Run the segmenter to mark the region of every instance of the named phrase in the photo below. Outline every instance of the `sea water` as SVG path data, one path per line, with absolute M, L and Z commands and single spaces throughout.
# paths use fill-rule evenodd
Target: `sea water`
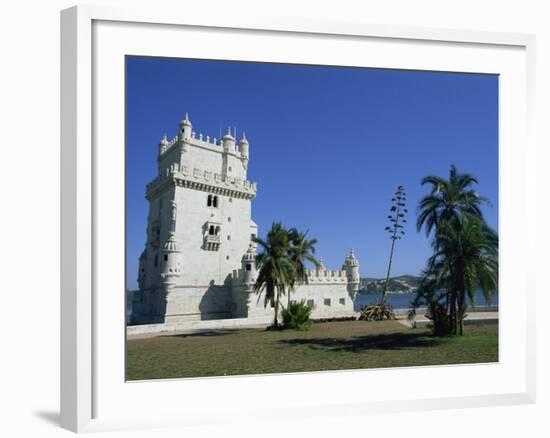
M 388 293 L 387 298 L 388 303 L 395 309 L 412 308 L 411 302 L 415 299 L 416 295 L 413 291 L 412 293 Z M 358 311 L 364 305 L 375 304 L 381 301 L 382 293 L 369 294 L 363 293 L 358 293 L 354 302 L 354 310 Z M 487 303 L 480 290 L 476 293 L 475 302 L 476 306 L 498 305 L 498 294 L 494 295 L 490 303 Z M 470 303 L 468 303 L 469 307 Z

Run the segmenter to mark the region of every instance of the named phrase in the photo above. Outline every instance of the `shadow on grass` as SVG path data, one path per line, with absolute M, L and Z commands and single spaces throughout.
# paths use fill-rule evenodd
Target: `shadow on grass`
M 178 337 L 182 338 L 193 337 L 211 337 L 222 336 L 231 334 L 235 334 L 237 332 L 243 330 L 233 329 L 218 329 L 216 330 L 207 330 L 195 332 L 175 334 L 169 335 L 162 335 L 165 337 Z
M 309 339 L 305 338 L 282 340 L 279 342 L 289 345 L 308 345 L 312 348 L 319 349 L 324 349 L 328 352 L 338 351 L 359 352 L 369 350 L 394 350 L 430 347 L 435 347 L 440 343 L 437 339 L 426 336 L 426 334 L 402 333 L 370 335 L 348 338 L 315 338 Z

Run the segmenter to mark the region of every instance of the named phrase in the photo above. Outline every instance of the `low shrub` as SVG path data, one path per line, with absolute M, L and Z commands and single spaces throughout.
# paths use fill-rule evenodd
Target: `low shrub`
M 303 299 L 302 301 L 298 302 L 291 303 L 288 308 L 282 310 L 283 324 L 284 328 L 287 328 L 299 330 L 308 330 L 314 322 L 310 318 L 312 310 L 305 302 Z
M 386 319 L 391 320 L 396 319 L 394 314 L 393 309 L 389 304 L 385 303 L 379 303 L 377 304 L 369 305 L 367 306 L 363 305 L 360 310 L 359 320 L 374 321 L 380 321 Z

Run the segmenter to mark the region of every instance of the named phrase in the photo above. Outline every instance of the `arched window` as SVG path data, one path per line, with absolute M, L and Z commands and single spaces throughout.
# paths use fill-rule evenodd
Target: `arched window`
M 210 225 L 209 230 L 209 235 L 213 235 L 215 234 L 215 230 L 214 225 Z
M 213 207 L 216 208 L 218 207 L 218 196 L 214 196 L 213 199 Z
M 208 195 L 207 201 L 207 205 L 208 207 L 212 206 L 212 195 Z
M 215 231 L 215 235 L 218 235 L 220 231 L 220 227 L 218 226 L 216 226 Z

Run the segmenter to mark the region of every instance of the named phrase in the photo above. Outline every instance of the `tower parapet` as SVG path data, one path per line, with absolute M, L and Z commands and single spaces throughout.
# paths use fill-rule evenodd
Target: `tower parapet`
M 346 283 L 347 279 L 347 272 L 344 270 L 332 270 L 326 269 L 323 264 L 320 269 L 313 269 L 307 271 L 308 279 L 308 284 L 313 284 L 317 283 L 326 284 L 328 283 L 333 284 L 339 284 Z
M 231 132 L 231 128 L 221 139 L 201 134 L 196 135 L 192 128 L 191 122 L 187 113 L 184 119 L 180 122 L 178 134 L 171 141 L 164 135 L 158 146 L 158 176 L 147 185 L 146 196 L 148 200 L 154 199 L 158 193 L 164 191 L 167 186 L 177 186 L 220 194 L 230 197 L 250 199 L 254 198 L 256 191 L 256 184 L 247 180 L 247 172 L 249 157 L 249 144 L 245 134 L 241 138 L 237 149 L 236 141 Z
M 243 164 L 247 164 L 249 157 L 249 145 L 248 140 L 244 134 L 238 144 L 240 150 L 237 150 L 236 140 L 231 133 L 230 127 L 222 138 L 218 139 L 209 135 L 198 134 L 192 130 L 192 124 L 187 113 L 184 118 L 179 124 L 178 134 L 172 140 L 168 140 L 165 135 L 161 141 L 163 146 L 159 143 L 159 159 L 178 146 L 180 146 L 182 152 L 186 152 L 189 145 L 198 147 L 220 153 L 227 153 L 241 160 Z

